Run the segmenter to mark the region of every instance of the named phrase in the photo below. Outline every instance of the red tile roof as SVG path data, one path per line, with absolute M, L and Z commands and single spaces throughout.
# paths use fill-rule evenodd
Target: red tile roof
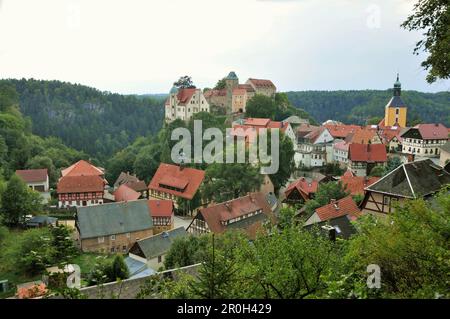
M 234 88 L 232 92 L 233 95 L 244 95 L 248 92 L 247 91 L 246 89 L 238 88 Z
M 374 177 L 354 176 L 354 175 L 350 170 L 346 170 L 348 171 L 342 176 L 340 180 L 342 183 L 350 193 L 352 195 L 358 195 L 356 194 L 364 195 L 364 188 L 374 183 L 380 179 L 379 177 Z
M 377 132 L 373 130 L 369 129 L 362 129 L 354 132 L 355 133 L 350 133 L 346 139 L 346 142 L 350 143 L 365 144 L 369 144 L 369 141 L 373 141 L 372 140 L 377 134 Z
M 387 155 L 386 148 L 384 144 L 350 144 L 349 149 L 349 159 L 354 162 L 387 162 Z
M 326 124 L 325 126 L 328 130 L 333 138 L 342 138 L 342 139 L 346 138 L 348 134 L 353 133 L 357 131 L 362 129 L 361 126 L 355 125 L 349 125 L 341 124 L 343 125 L 331 124 Z
M 227 94 L 227 93 L 226 89 L 216 90 L 212 89 L 214 90 L 209 90 L 204 93 L 205 98 L 208 98 L 214 96 L 226 96 Z
M 326 221 L 340 216 L 349 215 L 356 218 L 361 215 L 360 211 L 356 204 L 350 195 L 346 197 L 324 206 L 318 208 L 314 211 L 317 214 L 321 221 Z
M 116 202 L 127 201 L 133 201 L 138 199 L 142 195 L 138 192 L 137 192 L 125 184 L 122 184 L 114 193 L 115 200 Z
M 221 233 L 225 231 L 227 226 L 223 224 L 223 222 L 252 213 L 259 210 L 269 218 L 273 220 L 273 215 L 265 194 L 261 192 L 254 193 L 229 201 L 210 206 L 199 210 L 199 214 L 202 215 L 212 233 Z M 261 226 L 261 222 L 258 222 L 257 225 L 246 225 L 245 227 L 250 236 L 254 237 L 257 226 Z
M 161 163 L 151 181 L 148 188 L 154 190 L 163 192 L 187 199 L 192 199 L 199 188 L 205 176 L 205 171 L 196 169 L 184 167 L 185 168 L 180 168 L 180 166 L 171 164 Z M 184 191 L 179 191 L 162 187 L 161 184 L 171 187 L 183 188 L 184 184 Z
M 248 81 L 252 83 L 256 88 L 276 88 L 272 81 L 264 79 L 257 79 L 249 78 Z
M 244 89 L 248 92 L 254 92 L 254 91 L 253 87 L 249 84 L 239 84 L 237 87 L 240 89 Z
M 184 89 L 180 89 L 177 95 L 178 104 L 180 105 L 184 105 L 189 102 L 189 101 L 196 91 L 198 89 L 192 88 L 182 88 Z
M 43 182 L 47 181 L 48 175 L 48 170 L 46 169 L 32 169 L 28 170 L 16 170 L 16 172 L 14 172 L 26 182 L 24 183 Z
M 103 192 L 105 184 L 106 184 L 104 179 L 98 176 L 94 175 L 90 175 L 86 176 L 65 176 L 61 178 L 57 185 L 57 194 L 64 193 L 71 193 L 94 192 Z
M 67 168 L 61 171 L 61 175 L 64 177 L 65 176 L 79 176 L 86 175 L 84 176 L 91 175 L 101 176 L 105 174 L 104 173 L 100 168 L 96 167 L 88 162 L 83 160 L 81 160 Z
M 292 190 L 297 189 L 300 193 L 306 195 L 306 199 L 307 199 L 313 194 L 317 192 L 318 188 L 318 184 L 319 184 L 317 180 L 313 180 L 309 181 L 303 177 L 293 182 L 286 188 L 285 193 L 286 197 L 287 197 L 291 194 Z
M 150 213 L 152 217 L 169 217 L 173 215 L 173 202 L 170 200 L 150 200 L 149 199 L 148 204 L 150 211 Z
M 268 118 L 248 118 L 244 120 L 244 125 L 251 126 L 256 126 L 267 127 L 267 126 L 271 120 Z
M 447 139 L 448 137 L 448 130 L 444 125 L 439 123 L 440 124 L 420 124 L 414 127 L 414 128 L 418 129 L 422 137 L 422 139 Z

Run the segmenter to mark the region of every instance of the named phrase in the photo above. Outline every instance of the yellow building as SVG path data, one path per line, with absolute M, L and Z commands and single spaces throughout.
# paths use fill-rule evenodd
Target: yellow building
M 406 105 L 401 98 L 401 84 L 399 81 L 399 76 L 397 73 L 397 79 L 394 85 L 394 95 L 388 103 L 385 108 L 385 112 L 384 125 L 387 126 L 395 126 L 406 127 L 407 109 Z

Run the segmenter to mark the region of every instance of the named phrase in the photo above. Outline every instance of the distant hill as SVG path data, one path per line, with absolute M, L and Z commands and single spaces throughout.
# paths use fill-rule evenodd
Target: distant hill
M 162 126 L 163 118 L 163 98 L 147 97 L 138 97 L 131 95 L 123 95 L 104 92 L 86 86 L 57 81 L 45 81 L 30 79 L 20 80 L 0 80 L 0 82 L 13 83 L 19 95 L 21 112 L 32 119 L 32 132 L 42 137 L 53 136 L 61 138 L 66 145 L 85 152 L 103 162 L 118 151 L 129 145 L 138 137 L 158 132 Z
M 295 107 L 303 109 L 319 122 L 323 122 L 329 119 L 337 120 L 346 123 L 364 124 L 367 119 L 384 116 L 384 107 L 392 96 L 392 90 L 367 90 L 363 91 L 309 91 L 287 92 L 288 97 L 290 101 Z M 450 128 L 450 92 L 429 93 L 425 93 L 414 91 L 402 91 L 402 99 L 407 104 L 408 110 L 408 122 L 420 121 L 429 123 L 440 122 Z

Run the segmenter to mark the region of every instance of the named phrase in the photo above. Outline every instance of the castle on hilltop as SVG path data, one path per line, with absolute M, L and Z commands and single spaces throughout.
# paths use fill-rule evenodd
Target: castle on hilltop
M 276 94 L 276 87 L 270 80 L 249 78 L 245 84 L 239 84 L 239 80 L 235 72 L 231 71 L 225 79 L 225 88 L 221 89 L 215 89 L 209 90 L 204 93 L 205 97 L 210 105 L 214 105 L 225 109 L 227 114 L 234 113 L 240 113 L 245 112 L 247 101 L 252 98 L 256 94 L 260 94 L 272 97 Z

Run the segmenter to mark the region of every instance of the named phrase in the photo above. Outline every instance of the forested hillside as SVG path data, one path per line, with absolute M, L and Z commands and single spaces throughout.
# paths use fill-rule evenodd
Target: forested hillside
M 32 124 L 28 118 L 23 117 L 19 109 L 19 99 L 13 85 L 4 82 L 0 84 L 0 188 L 1 186 L 2 175 L 7 178 L 13 174 L 15 170 L 27 168 L 47 168 L 49 172 L 51 183 L 55 182 L 58 176 L 58 170 L 67 166 L 80 159 L 88 159 L 88 155 L 84 153 L 68 147 L 59 139 L 54 137 L 42 138 L 31 133 Z
M 392 96 L 392 90 L 367 90 L 363 91 L 309 91 L 287 92 L 288 98 L 295 107 L 303 109 L 319 122 L 323 122 L 329 119 L 337 120 L 346 123 L 365 124 L 365 121 L 371 118 L 384 116 L 384 107 Z M 408 121 L 413 124 L 419 121 L 428 123 L 441 122 L 450 128 L 450 92 L 430 93 L 425 93 L 414 91 L 402 91 L 402 98 L 408 107 Z
M 23 80 L 1 80 L 0 83 L 9 83 L 13 85 L 19 95 L 20 109 L 25 116 L 29 116 L 32 120 L 32 132 L 42 137 L 53 136 L 61 138 L 66 145 L 85 152 L 91 156 L 103 161 L 107 159 L 114 153 L 130 144 L 138 137 L 158 132 L 162 125 L 163 113 L 163 99 L 159 98 L 128 96 L 99 91 L 95 89 L 81 85 L 57 81 Z

